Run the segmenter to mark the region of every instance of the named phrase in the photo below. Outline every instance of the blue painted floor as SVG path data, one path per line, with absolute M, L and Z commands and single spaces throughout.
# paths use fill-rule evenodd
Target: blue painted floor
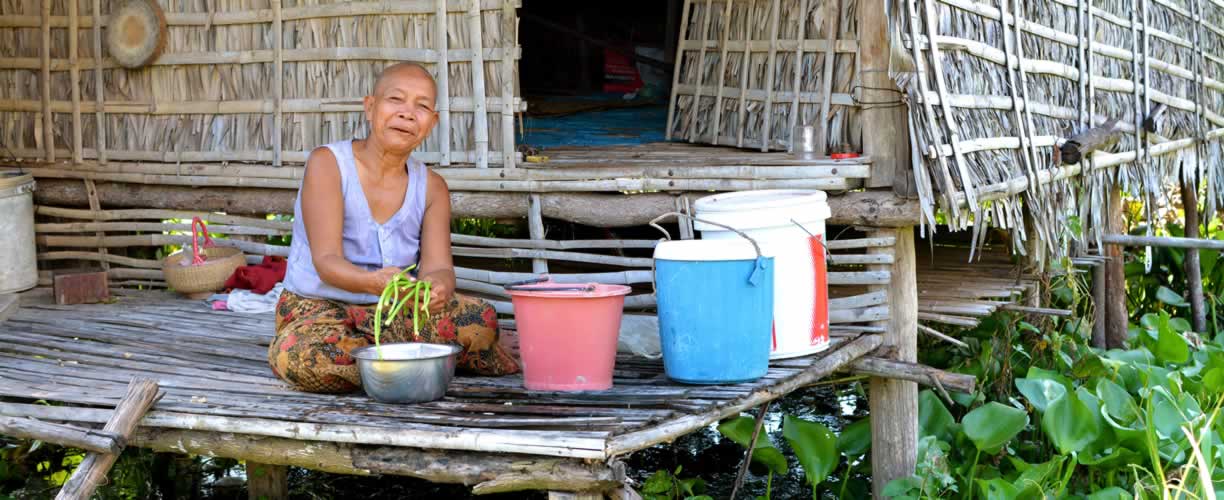
M 540 148 L 571 146 L 596 146 L 633 145 L 664 141 L 667 116 L 666 101 L 646 101 L 640 106 L 581 112 L 558 116 L 523 116 L 523 135 L 518 138 L 518 143 Z M 619 94 L 588 96 L 571 96 L 552 98 L 536 98 L 536 100 L 587 101 L 597 104 L 602 101 L 611 103 L 624 102 Z

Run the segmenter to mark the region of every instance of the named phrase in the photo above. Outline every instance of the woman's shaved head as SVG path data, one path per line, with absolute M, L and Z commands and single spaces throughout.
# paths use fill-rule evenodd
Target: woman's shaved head
M 372 95 L 378 95 L 381 90 L 391 82 L 403 78 L 423 78 L 429 81 L 430 85 L 434 90 L 435 96 L 437 88 L 435 80 L 427 69 L 419 63 L 407 61 L 393 64 L 383 69 L 376 80 L 372 91 Z

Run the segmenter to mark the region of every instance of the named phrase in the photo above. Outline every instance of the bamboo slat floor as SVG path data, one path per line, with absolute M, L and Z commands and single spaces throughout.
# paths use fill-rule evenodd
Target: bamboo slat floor
M 855 335 L 835 338 L 833 347 L 818 355 L 774 363 L 767 376 L 753 383 L 716 386 L 679 385 L 666 380 L 659 361 L 621 356 L 617 361 L 614 389 L 581 393 L 536 392 L 523 389 L 520 377 L 456 377 L 444 399 L 426 404 L 400 405 L 377 403 L 363 395 L 316 395 L 293 391 L 272 376 L 266 364 L 266 347 L 273 335 L 272 314 L 248 315 L 210 310 L 203 302 L 138 296 L 124 296 L 112 304 L 57 306 L 30 297 L 0 328 L 0 415 L 73 422 L 103 422 L 133 376 L 154 378 L 165 394 L 143 421 L 141 427 L 240 434 L 296 440 L 597 459 L 608 459 L 675 438 L 812 383 L 875 349 L 882 342 L 879 335 Z

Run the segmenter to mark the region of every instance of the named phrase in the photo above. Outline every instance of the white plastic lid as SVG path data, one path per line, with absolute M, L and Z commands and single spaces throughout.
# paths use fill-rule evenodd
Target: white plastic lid
M 825 192 L 818 190 L 796 190 L 757 190 L 726 193 L 704 197 L 695 202 L 696 217 L 742 230 L 789 226 L 793 227 L 795 222 L 804 223 L 824 220 L 830 217 L 831 213 Z M 694 221 L 694 228 L 700 231 L 725 231 L 726 229 L 716 226 Z
M 751 243 L 744 239 L 726 240 L 672 240 L 660 242 L 655 248 L 654 257 L 657 260 L 684 261 L 714 261 L 753 260 L 757 259 L 757 252 Z

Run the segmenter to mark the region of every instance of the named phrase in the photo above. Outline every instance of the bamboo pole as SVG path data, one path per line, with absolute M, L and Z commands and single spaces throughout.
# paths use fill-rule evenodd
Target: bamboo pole
M 967 197 L 970 206 L 977 207 L 974 182 L 969 173 L 967 162 L 958 148 L 959 139 L 958 124 L 950 107 L 944 97 L 948 95 L 946 79 L 943 73 L 942 56 L 937 42 L 930 45 L 930 52 L 932 63 L 932 71 L 935 77 L 937 91 L 940 96 L 944 119 L 954 154 L 954 159 L 961 182 L 961 190 Z M 934 0 L 924 0 L 926 24 L 929 33 L 937 33 L 939 29 L 935 16 Z
M 452 99 L 450 94 L 449 81 L 449 62 L 447 6 L 447 0 L 435 0 L 436 7 L 435 18 L 435 42 L 438 55 L 436 80 L 438 87 L 439 141 L 440 165 L 451 165 L 451 127 L 450 123 L 451 113 L 450 104 Z
M 488 119 L 485 101 L 485 82 L 482 31 L 480 4 L 480 0 L 471 0 L 468 16 L 470 36 L 470 43 L 474 52 L 474 56 L 471 63 L 472 71 L 473 98 L 476 104 L 474 119 L 476 152 L 477 156 L 476 163 L 479 168 L 488 168 Z
M 59 424 L 44 422 L 31 418 L 20 418 L 0 416 L 0 434 L 26 439 L 39 440 L 69 447 L 79 448 L 91 452 L 107 454 L 118 454 L 123 447 L 122 438 L 112 433 L 97 431 Z
M 1219 240 L 1182 237 L 1136 236 L 1125 234 L 1106 234 L 1101 236 L 1101 241 L 1107 245 L 1122 246 L 1145 247 L 1151 246 L 1158 247 L 1191 249 L 1224 250 L 1224 241 Z
M 703 18 L 701 39 L 702 43 L 699 53 L 697 68 L 696 70 L 697 76 L 690 115 L 690 123 L 689 132 L 686 137 L 690 143 L 696 141 L 700 101 L 705 70 L 706 46 L 709 39 L 709 31 L 713 15 L 712 0 L 706 0 L 706 4 L 702 14 Z M 710 134 L 716 141 L 717 135 L 717 129 Z
M 84 184 L 89 201 L 90 211 L 97 214 L 101 209 L 100 199 L 98 195 L 96 185 L 92 179 L 84 179 Z M 105 256 L 109 253 L 105 247 L 97 247 L 98 254 Z M 100 262 L 103 270 L 109 270 L 109 262 L 104 259 Z M 100 230 L 95 233 L 95 237 L 101 239 L 105 238 L 105 232 Z
M 71 68 L 70 74 L 72 107 L 72 162 L 78 164 L 82 161 L 83 137 L 82 139 L 83 129 L 81 115 L 79 44 L 79 31 L 78 0 L 67 0 L 69 20 L 68 40 L 69 44 L 69 57 Z
M 926 116 L 935 117 L 935 112 L 931 99 L 926 98 L 930 93 L 926 71 L 927 65 L 917 42 L 919 38 L 919 25 L 921 21 L 916 6 L 913 2 L 907 2 L 906 6 L 909 19 L 908 23 L 911 40 L 912 57 L 915 64 L 915 71 L 922 98 L 922 102 Z M 941 155 L 936 158 L 944 186 L 953 186 L 952 179 L 946 159 Z M 871 154 L 888 146 L 883 141 L 864 142 L 864 153 Z M 883 58 L 879 47 L 881 34 L 873 30 L 875 43 L 871 45 L 873 59 Z M 944 140 L 940 127 L 933 127 L 929 132 L 934 135 L 934 142 L 942 144 Z M 945 196 L 949 203 L 953 202 L 954 189 L 944 189 Z M 864 119 L 877 113 L 864 110 Z M 868 75 L 871 80 L 878 81 L 878 77 Z M 870 26 L 879 26 L 881 22 L 873 22 Z M 860 15 L 873 16 L 860 10 Z M 887 169 L 881 169 L 883 174 L 887 175 Z M 860 22 L 860 29 L 864 29 L 864 23 Z
M 721 40 L 717 87 L 715 95 L 713 127 L 711 133 L 711 143 L 718 144 L 718 139 L 721 135 L 725 76 L 728 58 L 730 32 L 732 31 L 731 22 L 734 0 L 725 0 L 725 8 L 723 18 L 723 27 Z M 694 108 L 699 104 L 695 99 Z M 686 223 L 681 227 L 689 227 Z M 796 99 L 798 95 L 796 86 Z M 807 0 L 802 0 L 805 4 Z
M 680 48 L 674 63 L 672 89 L 678 88 L 681 77 L 681 70 L 684 57 L 684 50 L 683 43 L 686 38 L 689 18 L 691 6 L 694 0 L 683 0 L 683 8 L 679 32 L 680 42 Z M 668 113 L 667 124 L 665 132 L 665 140 L 670 141 L 672 138 L 672 133 L 674 126 L 675 113 L 679 93 L 673 90 L 668 108 Z M 695 111 L 696 107 L 691 108 Z
M 147 379 L 133 379 L 129 386 L 125 395 L 119 402 L 112 415 L 103 428 L 104 432 L 120 436 L 125 440 L 132 435 L 142 417 L 155 403 L 159 396 L 157 383 Z M 118 453 L 101 454 L 90 452 L 64 484 L 57 496 L 57 500 L 78 499 L 89 499 L 97 487 L 102 484 L 108 471 L 119 458 Z
M 610 438 L 605 449 L 605 455 L 609 457 L 619 456 L 639 450 L 660 442 L 665 442 L 716 422 L 726 414 L 735 414 L 775 399 L 794 390 L 814 383 L 877 348 L 882 342 L 880 335 L 863 335 L 813 361 L 811 365 L 798 375 L 757 390 L 728 407 L 682 416 L 651 428 L 621 434 Z
M 528 213 L 529 235 L 533 240 L 544 240 L 546 236 L 543 222 L 542 207 L 541 199 L 539 194 L 530 194 L 528 204 Z M 540 274 L 548 272 L 548 264 L 546 259 L 540 258 L 532 259 L 532 268 L 534 273 Z
M 800 112 L 799 94 L 801 90 L 803 69 L 803 48 L 801 43 L 796 43 L 794 63 L 795 69 L 792 84 L 792 93 L 794 94 L 791 105 L 789 129 L 791 150 L 795 152 L 795 135 L 800 122 Z M 803 40 L 806 35 L 806 30 L 809 14 L 809 7 L 808 0 L 801 0 L 798 18 L 798 31 L 797 36 L 798 40 Z M 822 101 L 831 100 L 831 88 L 827 98 L 822 96 Z M 837 47 L 831 47 L 827 52 L 831 53 Z
M 768 55 L 766 81 L 765 85 L 766 93 L 766 99 L 764 105 L 761 152 L 766 152 L 770 150 L 770 139 L 772 127 L 772 115 L 774 96 L 774 83 L 777 54 L 777 39 L 781 22 L 780 15 L 780 0 L 771 0 L 770 30 L 770 49 Z
M 1009 34 L 1009 24 L 1003 21 L 1002 29 L 1005 52 L 1007 56 L 1007 76 L 1009 88 L 1009 94 L 1012 99 L 1013 128 L 1020 140 L 1021 158 L 1024 169 L 1033 180 L 1037 179 L 1036 172 L 1037 168 L 1031 158 L 1027 153 L 1030 149 L 1026 122 L 1022 117 L 1020 101 L 1022 98 L 1017 83 L 1016 70 L 1022 68 L 1022 64 L 1016 62 L 1013 55 L 1021 41 L 1019 35 L 1019 26 L 1015 27 L 1016 38 L 1013 40 Z M 1006 11 L 1008 7 L 1008 0 L 1000 0 L 1000 7 L 1002 11 Z M 1029 187 L 1035 189 L 1035 184 Z
M 751 34 L 754 28 L 752 24 L 753 16 L 753 9 L 757 6 L 757 2 L 752 2 L 746 10 L 744 33 L 744 49 L 741 62 L 739 97 L 739 103 L 737 115 L 737 138 L 735 143 L 736 147 L 743 148 L 745 131 L 748 125 L 746 110 L 748 92 L 747 90 L 750 78 L 749 72 L 751 56 Z M 719 142 L 715 136 L 715 143 Z M 693 107 L 696 109 L 696 102 Z
M 513 0 L 504 0 L 502 14 L 502 43 L 503 47 L 501 66 L 502 106 L 501 116 L 502 136 L 502 166 L 506 169 L 515 169 L 514 109 L 513 105 L 515 86 L 515 68 L 514 51 L 517 47 L 516 26 L 517 15 Z
M 828 156 L 828 120 L 831 102 L 833 71 L 836 55 L 832 48 L 839 34 L 840 4 L 837 4 L 838 8 L 834 9 L 832 15 L 825 20 L 828 25 L 827 38 L 830 50 L 826 50 L 822 78 L 822 95 L 826 96 L 821 103 L 819 122 L 817 130 L 817 152 L 819 156 Z
M 51 108 L 50 63 L 51 43 L 51 33 L 50 18 L 52 7 L 51 0 L 41 0 L 42 11 L 41 68 L 40 86 L 41 90 L 41 115 L 43 127 L 42 137 L 46 160 L 55 161 L 54 123 Z
M 275 62 L 273 66 L 274 76 L 273 86 L 275 106 L 275 110 L 273 118 L 273 135 L 272 140 L 274 151 L 273 165 L 279 167 L 283 164 L 283 146 L 282 142 L 283 118 L 283 100 L 284 89 L 283 76 L 284 72 L 283 63 L 283 33 L 282 0 L 270 0 L 274 15 L 272 26 L 272 35 L 274 39 Z
M 93 41 L 93 53 L 95 64 L 95 75 L 94 82 L 96 106 L 95 110 L 96 156 L 99 162 L 105 164 L 107 160 L 106 155 L 106 131 L 104 88 L 104 82 L 102 68 L 101 15 L 100 10 L 100 0 L 93 0 L 92 7 L 93 25 L 92 29 Z

